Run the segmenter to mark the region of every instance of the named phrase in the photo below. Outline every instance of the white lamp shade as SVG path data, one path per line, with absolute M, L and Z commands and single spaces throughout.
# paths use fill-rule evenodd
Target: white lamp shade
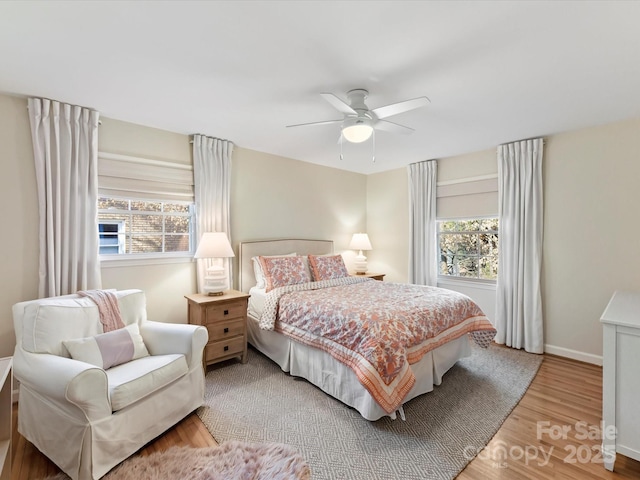
M 225 232 L 207 232 L 202 235 L 197 249 L 194 258 L 225 258 L 234 257 L 235 255 Z
M 372 246 L 367 234 L 365 233 L 354 233 L 349 246 L 350 249 L 357 250 L 372 250 Z

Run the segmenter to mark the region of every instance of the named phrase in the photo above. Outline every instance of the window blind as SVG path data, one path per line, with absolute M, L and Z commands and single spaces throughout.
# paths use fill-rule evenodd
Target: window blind
M 466 218 L 488 216 L 498 216 L 498 186 L 497 175 L 488 175 L 438 182 L 437 187 L 437 209 L 437 218 Z
M 191 165 L 102 152 L 98 152 L 98 182 L 99 194 L 103 196 L 148 200 L 179 201 L 194 202 L 194 186 L 193 169 Z

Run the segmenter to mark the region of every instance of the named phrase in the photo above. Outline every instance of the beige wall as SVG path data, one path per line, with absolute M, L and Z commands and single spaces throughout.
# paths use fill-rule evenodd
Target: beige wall
M 192 150 L 189 137 L 186 135 L 139 125 L 127 122 L 102 117 L 99 132 L 99 151 L 104 152 L 161 160 L 188 165 L 192 165 Z
M 348 262 L 353 254 L 346 249 L 352 233 L 366 227 L 366 176 L 324 167 L 236 147 L 232 158 L 231 238 L 235 251 L 240 241 L 267 238 L 292 237 L 334 239 L 336 252 L 344 252 Z M 124 267 L 102 267 L 103 288 L 141 288 L 147 293 L 149 318 L 161 321 L 186 322 L 186 305 L 183 296 L 196 290 L 194 262 L 185 263 Z M 172 161 L 189 164 L 193 161 L 188 136 L 104 118 L 100 133 L 100 151 Z M 234 262 L 234 272 L 237 272 L 237 258 Z
M 334 239 L 336 252 L 344 254 L 349 264 L 356 254 L 347 248 L 353 232 L 366 230 L 366 176 L 301 162 L 236 147 L 232 167 L 231 237 L 235 248 L 239 241 L 264 238 L 292 237 Z M 5 207 L 3 217 L 12 234 L 3 236 L 1 242 L 3 274 L 0 295 L 0 356 L 11 355 L 15 344 L 11 308 L 15 302 L 37 298 L 38 272 L 38 212 L 34 165 L 26 98 L 0 95 L 0 159 L 2 167 L 0 196 Z M 183 296 L 196 290 L 195 264 L 189 260 L 181 263 L 137 266 L 122 266 L 102 265 L 103 288 L 141 288 L 146 292 L 149 318 L 158 321 L 186 322 L 186 302 Z M 103 117 L 99 133 L 99 151 L 190 164 L 192 155 L 188 136 Z
M 367 176 L 367 229 L 374 249 L 369 253 L 369 270 L 387 273 L 385 279 L 397 282 L 408 282 L 409 276 L 409 188 L 407 168 L 401 168 Z M 496 153 L 494 149 L 438 160 L 438 182 L 455 180 L 486 175 L 497 174 Z
M 3 234 L 0 241 L 0 263 L 2 267 L 0 278 L 0 357 L 12 355 L 15 342 L 11 308 L 14 303 L 35 298 L 38 292 L 38 205 L 33 155 L 26 99 L 22 98 L 0 95 L 0 161 L 2 173 L 0 177 L 0 205 L 2 205 Z
M 192 293 L 196 290 L 195 275 L 195 263 L 190 260 L 183 260 L 179 263 L 139 265 L 133 266 L 116 266 L 112 263 L 103 262 L 102 271 L 103 288 L 115 288 L 119 289 L 138 288 L 144 290 L 147 300 L 147 308 L 148 318 L 155 321 L 183 323 L 187 323 L 187 305 L 183 295 Z M 99 151 L 191 165 L 192 161 L 191 147 L 188 136 L 103 117 L 99 132 Z
M 614 289 L 640 290 L 640 257 L 637 253 L 640 224 L 638 218 L 640 166 L 640 119 L 547 137 L 544 158 L 545 219 L 543 278 L 543 305 L 545 317 L 545 341 L 548 351 L 594 361 L 602 354 L 602 336 L 599 318 Z M 405 282 L 408 278 L 408 182 L 405 168 L 367 176 L 296 161 L 236 147 L 232 168 L 231 237 L 235 248 L 243 240 L 289 236 L 333 239 L 337 253 L 344 253 L 349 264 L 355 255 L 347 247 L 353 232 L 367 231 L 375 249 L 369 253 L 369 270 L 387 273 L 387 280 Z M 0 293 L 0 356 L 11 355 L 14 344 L 11 305 L 37 296 L 37 263 L 38 207 L 28 116 L 25 98 L 0 95 L 0 159 L 2 166 L 0 189 L 7 232 L 0 241 L 3 271 Z M 182 295 L 195 291 L 195 267 L 191 261 L 183 263 L 129 267 L 102 267 L 104 288 L 142 288 L 147 292 L 150 318 L 162 321 L 186 321 L 186 306 Z M 191 148 L 187 136 L 104 118 L 99 137 L 100 151 L 191 163 Z M 493 149 L 439 161 L 439 181 L 486 174 L 495 157 Z
M 409 254 L 409 205 L 408 176 L 406 168 L 402 168 L 367 176 L 367 229 L 372 245 L 373 250 L 368 253 L 368 271 L 387 274 L 384 279 L 388 281 L 404 283 L 408 282 Z
M 640 291 L 640 257 L 638 253 L 640 188 L 640 119 L 546 137 L 544 156 L 544 197 L 545 207 L 543 261 L 543 304 L 545 323 L 545 349 L 550 352 L 598 363 L 602 354 L 602 329 L 599 318 L 613 292 L 618 289 Z M 397 232 L 408 230 L 408 208 L 398 206 L 393 215 L 381 215 L 376 209 L 394 195 L 403 199 L 408 198 L 408 183 L 399 181 L 399 170 L 368 176 L 368 205 L 372 207 L 368 212 L 368 230 L 377 232 L 377 243 L 390 244 L 396 241 Z M 485 170 L 495 163 L 495 149 L 439 160 L 439 181 L 491 173 Z M 402 277 L 408 258 L 394 254 L 389 269 L 398 274 L 397 281 L 406 281 L 408 276 Z M 483 292 L 483 302 L 488 302 L 488 293 Z M 385 187 L 396 190 L 390 194 Z M 400 243 L 400 248 L 406 248 L 406 244 Z
M 344 253 L 348 268 L 356 254 L 348 249 L 352 234 L 359 231 L 366 231 L 366 175 L 325 167 L 241 148 L 235 148 L 233 156 L 231 198 L 231 240 L 236 253 L 238 243 L 247 240 L 282 238 L 325 239 L 333 240 L 335 253 Z
M 444 158 L 438 160 L 438 182 L 462 179 L 464 178 L 475 177 L 493 174 L 497 174 L 497 156 L 496 149 L 490 149 L 457 156 Z
M 407 168 L 402 168 L 367 176 L 367 227 L 370 234 L 374 249 L 369 255 L 369 270 L 387 273 L 385 280 L 403 283 L 409 282 L 409 188 Z M 495 149 L 438 160 L 438 182 L 496 174 L 497 168 Z M 495 285 L 476 285 L 458 282 L 438 283 L 439 287 L 455 290 L 470 296 L 478 303 L 490 319 L 495 317 Z M 454 198 L 457 204 L 463 204 L 468 201 L 475 202 L 479 199 L 477 195 L 470 201 L 463 197 Z M 483 201 L 484 205 L 491 202 Z
M 575 351 L 597 356 L 602 355 L 602 329 L 599 319 L 615 289 L 640 291 L 640 213 L 640 120 L 633 120 L 548 137 L 545 145 L 544 164 L 544 187 L 545 207 L 543 265 L 543 304 L 545 320 L 545 342 L 551 352 L 568 355 Z

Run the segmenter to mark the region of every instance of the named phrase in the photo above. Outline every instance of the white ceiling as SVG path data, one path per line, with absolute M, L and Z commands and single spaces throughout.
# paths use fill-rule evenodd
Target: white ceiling
M 640 2 L 632 1 L 469 1 L 315 1 L 216 1 L 22 2 L 0 1 L 0 92 L 45 97 L 94 108 L 103 116 L 186 134 L 199 133 L 229 139 L 238 146 L 362 173 L 371 173 L 402 167 L 408 163 L 492 148 L 500 143 L 640 117 Z M 365 88 L 370 92 L 367 104 L 372 108 L 425 95 L 432 101 L 429 106 L 388 119 L 416 129 L 410 137 L 380 131 L 375 138 L 376 163 L 371 161 L 372 143 L 344 145 L 344 160 L 340 160 L 339 125 L 289 128 L 285 125 L 342 118 L 318 93 L 331 92 L 345 100 L 348 89 Z

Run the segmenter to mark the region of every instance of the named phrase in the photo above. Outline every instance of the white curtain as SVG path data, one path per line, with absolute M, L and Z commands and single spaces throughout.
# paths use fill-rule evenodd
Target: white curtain
M 225 232 L 230 240 L 230 201 L 231 159 L 234 145 L 230 141 L 198 135 L 194 135 L 193 142 L 194 174 L 194 187 L 197 221 L 197 234 L 196 238 L 200 239 L 205 232 Z M 197 259 L 197 276 L 198 292 L 203 293 L 205 273 L 212 259 Z M 233 286 L 233 279 L 230 259 L 224 259 L 226 269 L 229 274 L 229 283 Z
M 437 164 L 435 160 L 410 164 L 408 168 L 410 195 L 410 252 L 409 277 L 410 283 L 433 286 L 437 285 L 437 247 L 436 224 L 436 198 Z
M 88 109 L 39 98 L 29 98 L 28 104 L 35 164 L 39 207 L 39 297 L 46 297 L 74 293 L 79 290 L 101 288 L 101 279 L 98 254 L 99 248 L 97 217 L 97 152 L 99 113 Z
M 496 324 L 497 334 L 495 342 L 534 353 L 544 353 L 541 289 L 541 274 L 543 227 L 543 198 L 542 173 L 543 139 L 533 139 L 502 145 L 498 148 L 499 225 L 499 265 L 497 287 Z

